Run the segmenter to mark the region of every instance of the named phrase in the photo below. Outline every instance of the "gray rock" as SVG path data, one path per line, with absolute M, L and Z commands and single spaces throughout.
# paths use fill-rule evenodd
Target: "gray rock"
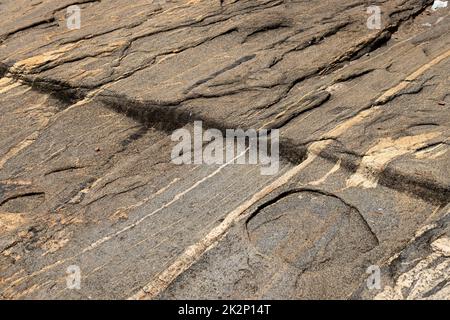
M 288 299 L 442 299 L 450 298 L 448 207 L 450 192 L 449 130 L 450 8 L 431 11 L 432 0 L 393 0 L 381 2 L 382 24 L 379 30 L 367 29 L 367 1 L 280 1 L 276 0 L 228 1 L 136 1 L 125 6 L 122 1 L 3 1 L 0 5 L 0 110 L 0 297 L 7 299 L 177 299 L 181 298 Z M 173 130 L 184 128 L 192 133 L 194 120 L 202 120 L 205 129 L 280 129 L 281 165 L 276 175 L 262 176 L 259 165 L 175 165 L 171 160 Z M 83 274 L 79 291 L 67 288 L 67 267 L 77 265 Z M 73 4 L 80 7 L 81 29 L 68 30 L 66 9 Z M 379 267 L 381 288 L 369 289 L 367 268 Z

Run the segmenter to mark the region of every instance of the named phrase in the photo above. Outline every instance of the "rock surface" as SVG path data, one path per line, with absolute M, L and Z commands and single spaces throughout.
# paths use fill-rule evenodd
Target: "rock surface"
M 450 299 L 450 149 L 450 9 L 431 10 L 432 0 L 396 0 L 374 1 L 381 9 L 381 29 L 368 29 L 367 1 L 198 0 L 136 1 L 125 6 L 122 1 L 76 0 L 49 1 L 8 0 L 0 2 L 0 108 L 0 297 L 6 299 L 166 299 L 170 298 L 299 299 Z M 173 130 L 183 128 L 193 131 L 193 121 L 201 120 L 206 129 L 280 129 L 281 164 L 277 175 L 261 175 L 258 165 L 175 165 L 171 160 Z M 67 288 L 67 267 L 78 265 L 83 276 L 80 290 Z M 68 30 L 66 9 L 73 4 L 81 9 L 81 29 Z M 368 287 L 368 267 L 380 267 L 381 287 Z

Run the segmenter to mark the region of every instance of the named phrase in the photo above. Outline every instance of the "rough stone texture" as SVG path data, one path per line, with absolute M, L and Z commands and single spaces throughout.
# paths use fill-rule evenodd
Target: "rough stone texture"
M 450 182 L 449 147 L 450 125 L 450 8 L 431 11 L 431 0 L 399 0 L 371 1 L 382 8 L 382 30 L 367 29 L 367 0 L 298 1 L 266 0 L 132 1 L 49 1 L 8 0 L 0 3 L 0 175 L 0 297 L 7 299 L 153 298 L 390 299 L 450 299 L 450 251 L 449 210 Z M 281 168 L 276 175 L 264 176 L 256 165 L 176 165 L 171 162 L 171 131 L 182 127 L 191 130 L 194 120 L 202 120 L 205 128 L 280 129 Z M 81 290 L 69 290 L 66 285 L 66 268 L 77 264 L 82 270 Z M 75 4 L 81 8 L 81 29 L 69 30 L 66 25 L 66 7 Z M 374 264 L 381 268 L 381 289 L 368 290 L 366 269 Z

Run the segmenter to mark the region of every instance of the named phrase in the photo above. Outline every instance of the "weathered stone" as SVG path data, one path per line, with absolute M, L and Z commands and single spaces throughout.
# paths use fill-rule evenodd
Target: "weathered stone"
M 258 298 L 291 299 L 328 298 L 449 299 L 448 202 L 450 194 L 449 113 L 450 26 L 449 9 L 431 10 L 432 0 L 391 0 L 378 3 L 382 10 L 381 30 L 367 29 L 367 1 L 284 1 L 278 0 L 202 1 L 137 1 L 126 5 L 121 1 L 2 1 L 0 30 L 0 233 L 0 297 L 9 299 L 32 298 L 140 298 Z M 207 129 L 280 129 L 281 170 L 273 176 L 261 175 L 258 165 L 176 165 L 171 162 L 171 133 L 180 127 L 191 131 L 194 120 L 201 120 Z M 83 276 L 80 290 L 68 290 L 65 280 L 68 266 L 79 265 Z M 66 11 L 71 4 L 81 8 L 81 29 L 68 30 Z M 382 288 L 369 290 L 366 284 L 369 266 L 380 266 Z

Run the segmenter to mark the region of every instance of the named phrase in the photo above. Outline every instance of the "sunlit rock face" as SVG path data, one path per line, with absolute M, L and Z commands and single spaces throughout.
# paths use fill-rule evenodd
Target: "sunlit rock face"
M 450 254 L 449 203 L 450 193 L 449 137 L 450 133 L 450 22 L 448 6 L 432 7 L 434 0 L 390 0 L 368 8 L 367 1 L 198 0 L 136 1 L 43 1 L 13 0 L 0 2 L 0 297 L 6 299 L 214 299 L 450 299 Z M 226 136 L 226 132 L 274 132 L 266 155 L 279 160 L 275 170 L 263 175 L 262 163 L 219 157 L 217 161 L 174 161 L 173 154 L 178 142 L 175 132 L 185 131 L 190 138 L 180 156 L 205 155 L 213 143 L 208 134 L 220 137 L 224 155 L 239 150 Z M 202 123 L 201 140 L 195 140 L 197 123 Z

